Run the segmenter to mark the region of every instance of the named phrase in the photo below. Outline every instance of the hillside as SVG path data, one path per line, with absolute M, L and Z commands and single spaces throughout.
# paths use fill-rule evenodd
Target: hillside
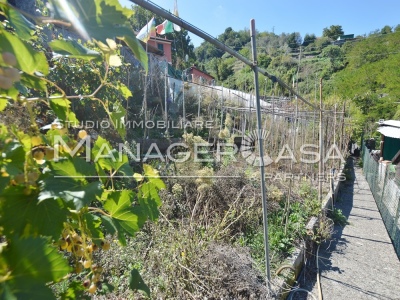
M 334 26 L 323 29 L 323 36 L 317 38 L 314 34 L 306 35 L 303 40 L 298 33 L 276 35 L 269 32 L 259 32 L 257 39 L 258 62 L 261 67 L 266 68 L 269 73 L 278 76 L 287 83 L 296 87 L 297 92 L 312 101 L 319 96 L 319 78 L 323 78 L 324 86 L 324 101 L 328 104 L 336 103 L 341 104 L 346 101 L 357 129 L 367 121 L 375 122 L 379 119 L 399 118 L 400 110 L 396 108 L 395 102 L 399 99 L 399 84 L 396 79 L 399 75 L 399 61 L 400 26 L 393 28 L 387 26 L 364 37 L 359 36 L 342 43 L 333 43 L 336 39 L 338 34 L 332 36 L 328 29 L 338 29 Z M 194 50 L 201 67 L 215 77 L 223 85 L 234 89 L 249 91 L 253 90 L 253 80 L 250 68 L 245 66 L 229 55 L 221 53 L 208 43 L 204 42 Z M 217 39 L 236 50 L 246 57 L 250 59 L 250 48 L 249 37 L 246 30 L 235 31 L 228 27 Z M 287 91 L 282 90 L 275 84 L 261 79 L 261 95 L 281 95 L 290 96 Z M 338 33 L 344 34 L 340 26 Z

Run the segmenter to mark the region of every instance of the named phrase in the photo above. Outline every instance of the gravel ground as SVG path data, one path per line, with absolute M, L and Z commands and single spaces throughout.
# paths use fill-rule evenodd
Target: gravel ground
M 340 209 L 347 218 L 348 224 L 343 227 L 336 225 L 331 241 L 321 244 L 319 252 L 319 265 L 323 299 L 328 300 L 339 300 L 344 299 L 348 300 L 379 299 L 400 299 L 400 262 L 396 254 L 368 185 L 360 168 L 354 166 L 353 173 L 353 180 L 346 183 L 335 206 Z M 308 261 L 300 278 L 300 287 L 309 290 L 318 300 L 318 288 L 316 282 L 317 272 L 315 254 L 313 258 Z M 301 291 L 295 293 L 293 299 L 301 300 L 314 298 Z

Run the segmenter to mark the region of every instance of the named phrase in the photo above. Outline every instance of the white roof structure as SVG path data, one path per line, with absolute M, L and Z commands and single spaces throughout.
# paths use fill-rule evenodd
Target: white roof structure
M 396 120 L 386 120 L 388 121 L 384 121 L 377 123 L 381 126 L 390 126 L 400 128 L 400 121 Z
M 379 132 L 385 136 L 393 138 L 400 139 L 400 121 L 396 120 L 389 120 L 385 121 L 379 122 L 379 126 L 380 125 L 377 130 Z

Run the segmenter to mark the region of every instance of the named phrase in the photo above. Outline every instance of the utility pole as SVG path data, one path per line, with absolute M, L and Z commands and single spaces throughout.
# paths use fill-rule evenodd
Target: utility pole
M 261 108 L 259 90 L 258 72 L 257 61 L 256 38 L 255 20 L 251 19 L 251 24 L 250 28 L 253 63 L 255 90 L 257 117 L 258 141 L 260 161 L 261 185 L 262 198 L 263 218 L 264 240 L 265 244 L 264 244 L 266 267 L 267 285 L 270 291 L 271 289 L 271 278 L 270 269 L 269 248 L 268 227 L 267 204 L 266 188 L 265 179 L 264 153 L 262 135 L 261 133 L 262 129 Z

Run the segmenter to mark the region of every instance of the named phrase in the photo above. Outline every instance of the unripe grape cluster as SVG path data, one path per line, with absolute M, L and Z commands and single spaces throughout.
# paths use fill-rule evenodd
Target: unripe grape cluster
M 100 248 L 88 238 L 80 235 L 74 230 L 66 227 L 63 231 L 61 240 L 58 242 L 60 249 L 71 253 L 75 259 L 75 273 L 79 274 L 85 270 L 88 270 L 88 273 L 82 283 L 89 293 L 94 294 L 101 283 L 102 268 L 93 263 L 92 254 L 93 252 L 98 250 Z M 110 242 L 103 240 L 100 245 L 102 249 L 106 251 L 110 248 Z
M 3 52 L 1 55 L 1 63 L 2 67 L 0 67 L 0 88 L 5 89 L 10 89 L 13 85 L 14 82 L 16 82 L 20 81 L 21 76 L 19 71 L 12 67 L 16 66 L 17 62 L 16 57 L 11 53 L 7 52 Z

